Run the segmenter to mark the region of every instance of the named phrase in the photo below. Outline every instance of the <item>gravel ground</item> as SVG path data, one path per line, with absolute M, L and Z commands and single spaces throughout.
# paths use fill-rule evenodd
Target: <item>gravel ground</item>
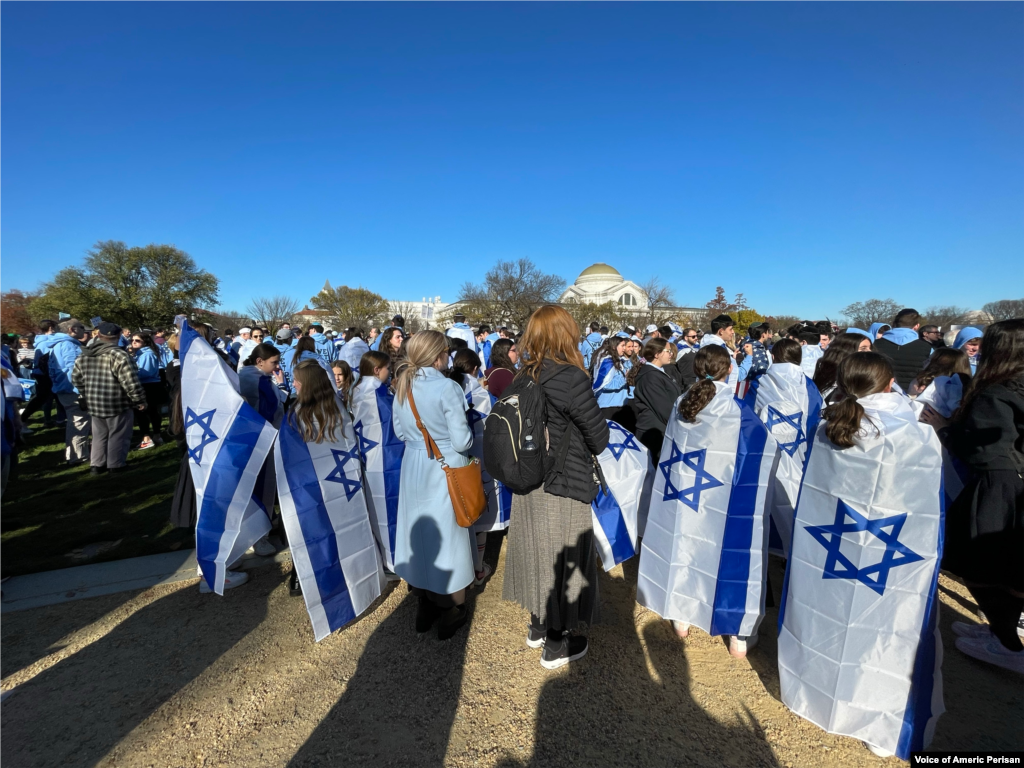
M 896 766 L 899 760 L 876 758 L 856 740 L 830 735 L 792 714 L 778 700 L 774 608 L 763 623 L 761 645 L 742 661 L 731 659 L 722 641 L 694 630 L 686 641 L 677 640 L 668 624 L 635 604 L 635 560 L 601 577 L 603 623 L 591 629 L 591 651 L 584 660 L 552 673 L 539 666 L 539 652 L 524 647 L 526 616 L 517 606 L 501 602 L 502 538 L 492 536 L 487 558 L 499 564 L 494 577 L 472 596 L 472 624 L 447 643 L 413 631 L 415 603 L 401 583 L 360 620 L 316 645 L 302 600 L 288 596 L 284 567 L 257 571 L 251 583 L 222 597 L 199 594 L 194 581 L 5 615 L 2 624 L 2 764 L 18 768 L 55 765 L 112 768 L 220 766 L 547 766 Z M 943 576 L 941 585 L 946 713 L 940 720 L 932 749 L 1024 749 L 1024 678 L 968 660 L 952 647 L 951 620 L 971 617 L 974 607 L 961 585 Z M 777 593 L 783 576 L 776 562 L 771 576 Z

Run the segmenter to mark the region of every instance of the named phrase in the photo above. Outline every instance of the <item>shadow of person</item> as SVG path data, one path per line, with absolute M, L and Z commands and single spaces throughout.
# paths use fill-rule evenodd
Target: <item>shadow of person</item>
M 266 569 L 244 587 L 220 597 L 200 594 L 195 586 L 184 587 L 141 608 L 101 638 L 14 689 L 3 705 L 3 738 L 0 747 L 0 763 L 27 768 L 38 766 L 94 766 L 118 743 L 160 707 L 262 623 L 266 615 L 268 594 L 285 578 L 277 569 Z
M 447 641 L 438 642 L 435 630 L 420 635 L 415 632 L 416 596 L 410 593 L 371 635 L 342 696 L 289 763 L 289 768 L 312 768 L 316 766 L 367 765 L 439 766 L 443 764 L 461 691 L 469 622 Z M 411 563 L 417 572 L 435 576 L 434 584 L 446 579 L 449 573 L 435 563 L 441 548 L 440 533 L 431 519 L 422 517 L 413 527 Z M 466 596 L 471 620 L 474 598 L 472 592 Z
M 497 764 L 503 768 L 566 766 L 656 765 L 661 766 L 777 766 L 774 755 L 764 736 L 748 712 L 738 713 L 737 723 L 729 726 L 710 716 L 693 697 L 685 642 L 678 639 L 667 621 L 650 621 L 644 626 L 642 643 L 634 619 L 637 563 L 633 559 L 624 565 L 625 579 L 600 573 L 601 621 L 588 632 L 590 645 L 587 656 L 550 675 L 538 698 L 533 755 L 523 764 L 511 758 Z

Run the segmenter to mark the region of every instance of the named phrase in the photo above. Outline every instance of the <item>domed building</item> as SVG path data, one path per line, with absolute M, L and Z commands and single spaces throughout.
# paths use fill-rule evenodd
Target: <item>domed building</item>
M 583 270 L 573 284 L 567 288 L 559 299 L 560 303 L 591 303 L 600 305 L 609 302 L 615 303 L 624 309 L 639 310 L 647 307 L 647 295 L 636 283 L 624 279 L 620 273 L 610 265 L 598 262 Z

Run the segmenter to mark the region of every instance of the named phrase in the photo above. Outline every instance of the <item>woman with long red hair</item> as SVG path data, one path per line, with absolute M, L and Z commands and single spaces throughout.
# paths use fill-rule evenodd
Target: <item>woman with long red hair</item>
M 569 634 L 581 625 L 594 623 L 598 613 L 598 573 L 590 504 L 599 492 L 595 458 L 608 444 L 608 426 L 598 406 L 578 345 L 580 329 L 569 313 L 560 307 L 551 305 L 540 308 L 533 314 L 519 343 L 522 367 L 517 376 L 527 376 L 540 385 L 546 404 L 546 427 L 549 457 L 560 456 L 564 447 L 564 461 L 554 461 L 540 489 L 513 498 L 503 596 L 530 611 L 531 621 L 526 642 L 530 648 L 544 647 L 540 664 L 553 670 L 587 654 L 587 639 Z

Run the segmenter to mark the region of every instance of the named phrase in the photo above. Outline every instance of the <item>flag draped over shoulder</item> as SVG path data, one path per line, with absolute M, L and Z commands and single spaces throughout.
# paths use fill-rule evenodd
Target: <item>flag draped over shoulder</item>
M 353 391 L 352 400 L 354 430 L 367 488 L 366 501 L 375 536 L 382 550 L 385 565 L 390 571 L 394 571 L 394 562 L 401 466 L 406 444 L 395 435 L 392 419 L 394 399 L 387 386 L 374 377 L 365 377 Z
M 944 521 L 941 449 L 932 427 L 919 423 L 907 400 L 895 393 L 881 393 L 860 399 L 868 418 L 856 446 L 841 451 L 830 443 L 819 425 L 797 506 L 792 547 L 779 615 L 779 666 L 782 701 L 793 711 L 829 732 L 855 737 L 907 760 L 911 751 L 920 750 L 929 743 L 936 719 L 943 711 L 940 668 L 942 651 L 937 626 L 938 612 L 937 587 Z
M 713 635 L 754 635 L 763 613 L 767 531 L 764 519 L 769 502 L 769 482 L 777 454 L 776 444 L 752 409 L 733 396 L 733 386 L 715 381 L 717 393 L 692 424 L 679 418 L 676 404 L 667 426 L 640 557 L 637 601 L 664 617 L 694 625 Z
M 512 494 L 506 487 L 490 476 L 483 462 L 483 443 L 484 423 L 491 410 L 494 399 L 482 386 L 476 378 L 471 376 L 463 376 L 463 387 L 468 407 L 466 413 L 468 424 L 474 439 L 469 453 L 481 461 L 482 477 L 487 506 L 473 526 L 474 532 L 500 531 L 508 527 L 510 518 Z
M 926 404 L 949 420 L 960 406 L 964 389 L 962 378 L 958 376 L 940 376 L 935 378 L 921 394 L 911 404 L 919 417 Z M 943 447 L 943 484 L 946 506 L 950 507 L 972 478 L 972 472 L 965 464 Z
M 636 555 L 638 512 L 649 463 L 648 450 L 638 442 L 633 434 L 617 423 L 609 421 L 609 444 L 598 457 L 604 482 L 607 488 L 602 487 L 592 504 L 594 541 L 603 566 L 606 571 Z
M 282 513 L 294 564 L 317 642 L 355 619 L 379 597 L 384 585 L 384 575 L 365 500 L 362 470 L 355 433 L 342 411 L 342 427 L 336 431 L 335 440 L 325 439 L 323 443 L 305 442 L 290 418 L 283 420 L 275 447 L 277 485 Z
M 777 469 L 773 477 L 772 503 L 770 513 L 769 549 L 778 554 L 787 555 L 792 535 L 792 524 L 795 504 L 811 447 L 810 439 L 815 434 L 823 406 L 823 400 L 815 384 L 804 373 L 800 366 L 789 363 L 776 363 L 764 374 L 754 379 L 746 390 L 744 401 L 753 408 L 777 443 L 780 453 Z
M 183 416 L 189 462 L 197 496 L 196 557 L 204 579 L 217 594 L 222 594 L 226 570 L 251 546 L 270 530 L 270 521 L 260 502 L 253 498 L 253 491 L 275 438 L 276 429 L 241 397 L 237 375 L 205 340 L 184 322 L 180 332 L 181 391 Z

